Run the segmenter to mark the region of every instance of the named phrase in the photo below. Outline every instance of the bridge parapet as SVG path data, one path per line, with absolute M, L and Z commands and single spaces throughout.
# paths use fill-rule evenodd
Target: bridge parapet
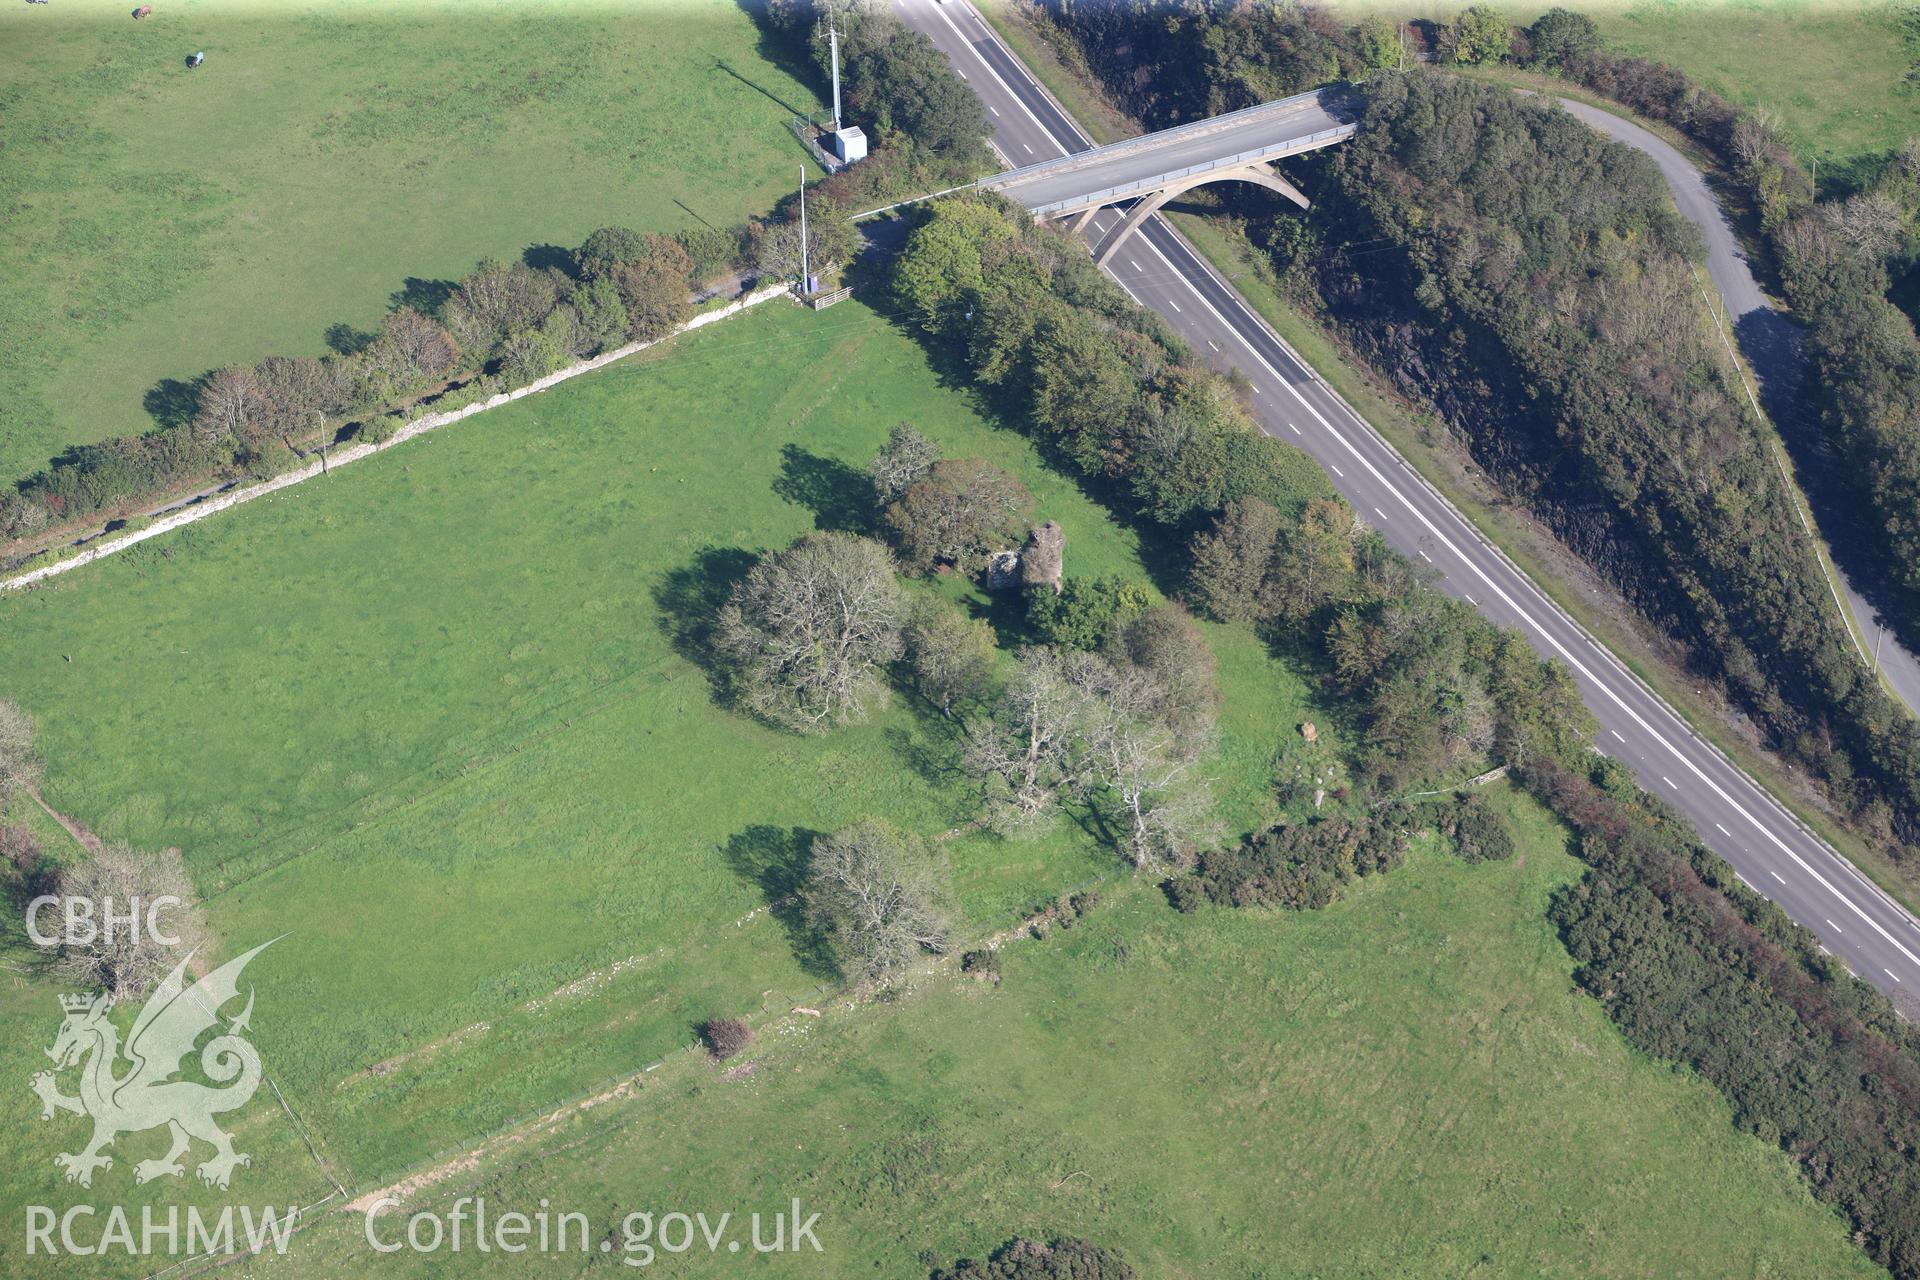
M 1029 212 L 1037 218 L 1049 218 L 1115 203 L 1122 199 L 1148 194 L 1166 187 L 1182 184 L 1188 186 L 1201 185 L 1186 180 L 1214 172 L 1239 169 L 1334 144 L 1353 136 L 1358 126 L 1346 124 L 1282 142 L 1241 152 L 1098 190 L 1029 207 Z M 993 185 L 999 179 L 991 179 L 981 185 L 1004 189 Z

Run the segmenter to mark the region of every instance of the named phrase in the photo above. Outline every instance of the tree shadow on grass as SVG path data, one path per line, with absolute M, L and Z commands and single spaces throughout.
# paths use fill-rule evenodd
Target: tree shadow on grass
M 371 331 L 358 329 L 344 322 L 339 322 L 327 327 L 323 335 L 324 343 L 336 354 L 344 356 L 354 355 L 370 346 L 379 335 Z
M 870 535 L 877 527 L 876 497 L 870 478 L 842 461 L 817 455 L 791 442 L 783 446 L 781 473 L 772 486 L 777 497 L 812 510 L 817 529 Z
M 807 876 L 813 842 L 824 833 L 800 827 L 786 828 L 758 823 L 730 837 L 721 852 L 731 871 L 755 885 L 763 895 L 770 915 L 781 924 L 796 958 L 808 974 L 824 981 L 841 977 L 826 939 L 808 923 L 799 892 Z
M 556 270 L 571 277 L 575 276 L 575 259 L 572 251 L 561 246 L 543 243 L 529 246 L 522 252 L 522 259 L 525 265 L 534 270 Z
M 425 315 L 434 317 L 459 288 L 456 281 L 406 277 L 402 288 L 389 295 L 389 310 L 408 308 Z
M 191 421 L 197 413 L 201 391 L 212 375 L 210 371 L 190 380 L 163 377 L 143 395 L 143 409 L 163 428 L 182 426 Z
M 757 561 L 757 557 L 742 548 L 706 548 L 701 549 L 689 564 L 666 572 L 651 593 L 659 614 L 658 625 L 677 654 L 698 666 L 707 674 L 716 700 L 723 705 L 731 701 L 728 682 L 713 647 L 715 616 L 732 591 Z

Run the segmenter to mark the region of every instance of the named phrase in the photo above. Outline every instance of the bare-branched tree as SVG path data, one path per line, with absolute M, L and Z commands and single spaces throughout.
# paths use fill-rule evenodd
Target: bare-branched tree
M 914 484 L 920 481 L 940 459 L 939 447 L 909 424 L 902 421 L 891 429 L 887 443 L 869 464 L 868 472 L 874 486 L 879 505 L 883 508 L 895 502 Z
M 807 731 L 861 718 L 886 696 L 882 668 L 900 655 L 903 602 L 888 551 L 869 539 L 831 532 L 811 535 L 755 565 L 720 612 L 716 630 L 716 650 L 732 664 L 742 702 L 759 716 L 788 727 Z
M 814 842 L 803 896 L 810 922 L 828 938 L 843 969 L 860 981 L 883 987 L 893 984 L 920 955 L 945 951 L 949 932 L 948 871 L 944 858 L 921 838 L 870 817 Z
M 1061 653 L 1049 648 L 1031 648 L 1020 653 L 1016 672 L 993 713 L 969 724 L 963 747 L 963 767 L 982 783 L 989 827 L 1009 837 L 1041 825 L 1076 792 L 1076 735 L 1081 717 L 1081 693 L 1069 679 Z
M 143 995 L 205 939 L 193 888 L 177 853 L 144 854 L 121 842 L 108 843 L 90 857 L 60 869 L 54 892 L 62 901 L 79 898 L 92 904 L 93 938 L 68 937 L 59 944 L 54 961 L 55 973 L 78 986 L 106 989 L 116 1000 Z M 117 915 L 139 914 L 137 928 L 117 919 L 111 931 L 103 925 L 108 908 Z M 151 913 L 151 908 L 164 896 L 179 900 Z
M 10 700 L 0 699 L 0 809 L 4 808 L 24 789 L 36 787 L 42 775 L 42 762 L 37 750 L 34 721 L 24 710 Z

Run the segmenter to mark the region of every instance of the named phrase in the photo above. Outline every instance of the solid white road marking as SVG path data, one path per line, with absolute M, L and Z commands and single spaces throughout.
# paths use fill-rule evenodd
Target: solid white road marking
M 1234 330 L 1252 357 L 1283 383 L 1301 405 L 1411 513 L 1445 547 L 1467 562 L 1467 567 L 1499 596 L 1522 620 L 1525 626 L 1537 635 L 1648 734 L 1820 885 L 1913 963 L 1920 966 L 1920 957 L 1898 940 L 1752 814 L 1692 760 L 1683 755 L 1632 706 L 1541 625 L 1480 566 L 1462 555 L 1452 541 L 1343 435 L 1334 430 L 1324 416 L 1283 376 L 1251 341 Z M 1222 323 L 1229 323 L 1198 288 L 1185 278 L 1149 236 L 1147 245 L 1177 279 L 1181 280 Z
M 1744 885 L 1751 890 L 1753 886 L 1742 874 L 1736 871 L 1736 878 Z
M 1025 100 L 1013 90 L 986 59 L 980 55 L 978 50 L 948 14 L 944 6 L 936 4 L 934 10 L 961 42 L 979 61 L 988 74 L 1014 101 L 1043 134 L 1057 146 L 1061 144 L 1026 104 Z M 1062 151 L 1065 155 L 1068 149 L 1063 146 Z

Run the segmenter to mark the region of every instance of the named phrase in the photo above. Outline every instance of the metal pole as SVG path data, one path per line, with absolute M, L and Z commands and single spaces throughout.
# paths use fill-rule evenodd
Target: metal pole
M 803 164 L 800 169 L 799 201 L 802 263 L 801 291 L 804 295 L 808 290 L 809 277 L 806 215 L 804 195 L 805 191 L 805 172 Z
M 841 108 L 837 48 L 837 32 L 834 26 L 831 10 L 829 10 L 830 42 L 830 58 L 832 70 L 832 90 L 833 100 L 832 109 L 833 129 L 836 134 L 841 130 Z

